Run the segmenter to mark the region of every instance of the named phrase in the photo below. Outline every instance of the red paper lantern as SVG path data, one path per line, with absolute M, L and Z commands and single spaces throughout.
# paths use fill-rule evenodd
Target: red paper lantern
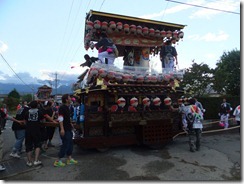
M 124 31 L 127 35 L 129 32 L 129 25 L 128 24 L 124 24 Z
M 137 107 L 138 105 L 138 99 L 135 97 L 134 97 L 130 99 L 130 105 L 134 106 L 132 107 Z
M 142 75 L 140 75 L 136 77 L 136 81 L 139 83 L 143 83 L 144 81 L 144 76 Z
M 123 108 L 126 104 L 126 100 L 122 97 L 118 99 L 117 102 L 118 106 Z
M 102 30 L 105 31 L 107 30 L 108 26 L 108 22 L 104 21 L 103 20 L 101 27 Z
M 160 37 L 160 31 L 159 30 L 155 30 L 155 37 L 158 38 Z
M 166 36 L 168 38 L 170 38 L 172 35 L 172 31 L 168 30 L 170 31 L 167 31 Z
M 110 28 L 114 31 L 116 29 L 116 25 L 114 21 L 110 21 L 109 24 L 109 28 Z
M 136 26 L 134 25 L 130 25 L 130 32 L 133 34 L 137 33 L 136 32 Z
M 115 72 L 113 71 L 109 71 L 107 75 L 107 76 L 109 79 L 113 79 L 115 76 Z
M 120 31 L 123 29 L 123 25 L 122 22 L 117 22 L 116 26 L 117 24 L 117 30 Z
M 157 97 L 153 99 L 153 104 L 156 106 L 160 106 L 161 105 L 161 101 L 160 98 Z
M 173 38 L 177 38 L 178 37 L 178 33 L 179 32 L 175 31 L 173 33 Z
M 91 21 L 87 21 L 86 24 L 86 29 L 88 30 L 92 30 L 94 25 L 95 24 Z
M 100 29 L 101 27 L 101 22 L 99 20 L 95 20 L 94 23 L 94 28 L 96 29 Z
M 149 32 L 148 27 L 143 27 L 142 32 L 144 36 L 148 35 Z
M 156 31 L 152 28 L 150 28 L 149 31 L 149 36 L 154 36 L 155 32 Z
M 137 34 L 142 34 L 142 27 L 141 26 L 137 26 Z
M 184 37 L 184 33 L 181 31 L 178 32 L 178 37 L 182 39 Z
M 171 102 L 171 98 L 168 97 L 164 99 L 164 104 L 167 106 L 171 105 L 172 101 Z
M 150 105 L 150 99 L 147 97 L 142 100 L 143 105 L 149 107 Z
M 166 31 L 162 30 L 160 33 L 160 37 L 162 38 L 166 37 Z
M 107 75 L 107 71 L 105 69 L 101 68 L 100 70 L 99 68 L 98 74 L 99 72 L 99 76 L 104 77 L 108 76 Z

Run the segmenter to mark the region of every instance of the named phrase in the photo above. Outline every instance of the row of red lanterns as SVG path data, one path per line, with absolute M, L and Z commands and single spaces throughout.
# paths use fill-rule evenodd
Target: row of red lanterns
M 89 21 L 87 21 L 86 24 L 86 30 L 88 30 L 89 31 L 94 29 L 99 30 L 97 29 L 110 33 L 114 31 L 118 31 L 119 32 L 123 31 L 127 34 L 131 33 L 132 34 L 137 34 L 146 36 L 150 36 L 159 38 L 163 38 L 167 37 L 168 38 L 173 37 L 177 39 L 182 39 L 184 35 L 185 34 L 181 31 L 176 30 L 173 32 L 169 30 L 168 31 L 162 30 L 161 31 L 157 29 L 158 30 L 152 29 L 154 28 L 143 27 L 139 25 L 137 26 L 133 24 L 132 25 L 126 24 L 122 24 L 122 22 L 118 22 L 116 23 L 113 21 L 108 22 L 104 21 L 102 22 L 98 20 L 93 21 L 95 22 Z

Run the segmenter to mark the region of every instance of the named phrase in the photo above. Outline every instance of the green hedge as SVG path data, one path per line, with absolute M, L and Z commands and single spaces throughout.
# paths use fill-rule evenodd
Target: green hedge
M 218 113 L 219 113 L 220 106 L 222 102 L 224 97 L 197 97 L 198 101 L 202 103 L 203 106 L 206 111 L 204 114 L 204 119 L 219 119 Z M 233 113 L 233 112 L 236 107 L 238 105 L 240 105 L 240 98 L 239 96 L 237 97 L 225 97 L 227 102 L 231 104 L 231 106 L 233 109 L 232 113 L 231 111 L 231 117 Z

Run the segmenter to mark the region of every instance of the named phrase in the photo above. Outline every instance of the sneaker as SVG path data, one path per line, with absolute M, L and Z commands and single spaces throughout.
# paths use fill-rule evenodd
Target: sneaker
M 76 164 L 79 162 L 73 159 L 69 159 L 71 160 L 67 160 L 67 165 Z
M 28 161 L 26 164 L 27 166 L 32 167 L 33 164 L 31 164 L 33 163 Z
M 0 171 L 3 171 L 7 169 L 2 165 L 0 165 Z
M 10 156 L 16 158 L 20 158 L 20 155 L 17 153 L 11 153 Z
M 34 161 L 34 166 L 41 165 L 43 163 L 41 161 L 37 160 L 38 161 Z
M 55 161 L 53 165 L 55 166 L 53 167 L 64 167 L 65 165 L 66 164 L 61 161 Z

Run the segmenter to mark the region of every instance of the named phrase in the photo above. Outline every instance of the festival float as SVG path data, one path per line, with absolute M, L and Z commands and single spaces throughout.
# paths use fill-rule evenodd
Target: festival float
M 74 143 L 84 148 L 95 148 L 99 150 L 105 150 L 110 147 L 122 145 L 137 145 L 160 146 L 164 145 L 172 140 L 175 135 L 182 131 L 181 120 L 181 116 L 177 111 L 173 111 L 172 107 L 178 104 L 179 98 L 184 95 L 184 91 L 180 87 L 180 83 L 183 79 L 184 71 L 180 70 L 171 71 L 154 69 L 149 67 L 149 56 L 154 55 L 158 55 L 165 40 L 175 37 L 176 43 L 183 40 L 184 34 L 182 30 L 186 25 L 177 24 L 151 20 L 127 16 L 100 12 L 91 10 L 86 16 L 86 20 L 84 40 L 84 46 L 86 50 L 90 49 L 94 49 L 94 44 L 99 41 L 101 32 L 106 32 L 109 38 L 113 40 L 119 52 L 119 57 L 123 57 L 124 62 L 122 67 L 97 63 L 93 63 L 89 69 L 79 77 L 79 82 L 83 83 L 82 87 L 76 84 L 74 90 L 74 95 L 79 98 L 84 106 L 84 110 L 82 118 L 81 126 L 75 126 L 77 130 L 82 129 L 83 134 L 73 136 Z

